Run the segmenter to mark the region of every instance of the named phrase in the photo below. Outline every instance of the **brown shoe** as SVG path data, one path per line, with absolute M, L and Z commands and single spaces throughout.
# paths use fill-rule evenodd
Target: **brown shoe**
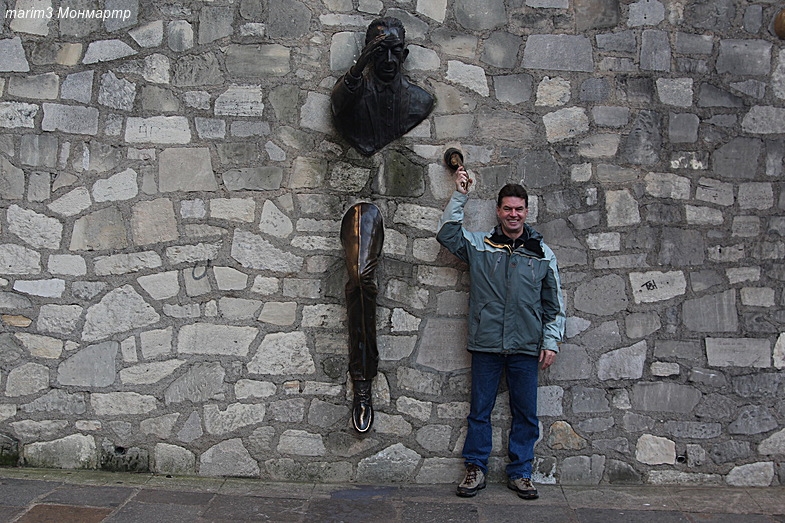
M 458 486 L 456 490 L 456 494 L 461 497 L 472 497 L 476 495 L 478 491 L 486 487 L 485 475 L 480 467 L 473 464 L 466 465 L 466 474 L 462 482 Z
M 528 500 L 538 499 L 538 492 L 534 486 L 530 478 L 519 478 L 517 479 L 508 479 L 508 488 L 515 491 L 520 498 Z

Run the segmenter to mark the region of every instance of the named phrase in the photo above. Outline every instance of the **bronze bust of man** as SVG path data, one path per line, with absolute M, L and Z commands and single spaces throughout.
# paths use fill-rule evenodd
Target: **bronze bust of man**
M 405 44 L 405 30 L 400 20 L 392 17 L 385 17 L 372 21 L 366 32 L 365 46 L 356 62 L 334 86 L 331 96 L 333 119 L 337 130 L 353 147 L 365 156 L 370 156 L 392 141 L 404 135 L 425 119 L 433 108 L 434 98 L 431 94 L 410 82 L 401 72 L 401 67 L 408 54 Z

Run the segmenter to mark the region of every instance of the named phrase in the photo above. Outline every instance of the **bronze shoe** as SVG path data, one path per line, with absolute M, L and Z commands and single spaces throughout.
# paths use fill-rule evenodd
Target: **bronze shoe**
M 354 395 L 352 415 L 352 421 L 355 429 L 360 433 L 364 433 L 370 430 L 373 420 L 373 412 L 371 394 L 371 380 L 356 380 L 354 383 Z

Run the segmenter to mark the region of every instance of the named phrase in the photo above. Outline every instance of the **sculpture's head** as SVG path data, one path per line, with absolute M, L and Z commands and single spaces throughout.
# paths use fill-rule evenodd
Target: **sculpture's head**
M 373 58 L 373 70 L 375 75 L 383 81 L 388 82 L 394 79 L 398 74 L 404 61 L 408 55 L 408 51 L 405 47 L 405 31 L 403 25 L 399 19 L 391 17 L 385 17 L 373 21 L 369 26 L 366 35 L 366 45 L 379 35 L 384 34 L 385 38 Z

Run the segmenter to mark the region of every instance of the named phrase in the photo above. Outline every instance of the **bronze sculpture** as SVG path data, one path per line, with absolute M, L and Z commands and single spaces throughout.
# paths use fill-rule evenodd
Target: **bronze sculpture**
M 345 213 L 341 225 L 341 240 L 345 253 L 346 264 L 349 278 L 345 288 L 349 336 L 349 373 L 353 383 L 354 396 L 352 410 L 352 420 L 354 428 L 361 433 L 368 432 L 373 421 L 373 414 L 371 392 L 372 380 L 377 375 L 378 353 L 376 334 L 376 298 L 378 291 L 375 274 L 384 241 L 384 230 L 382 217 L 378 208 L 371 203 L 363 202 L 354 205 Z
M 386 17 L 372 21 L 367 30 L 364 47 L 355 64 L 336 82 L 331 95 L 331 105 L 335 126 L 342 136 L 363 155 L 370 156 L 392 141 L 404 135 L 425 119 L 433 108 L 434 98 L 430 93 L 412 83 L 401 72 L 402 65 L 408 55 L 408 51 L 405 47 L 405 30 L 399 19 Z

